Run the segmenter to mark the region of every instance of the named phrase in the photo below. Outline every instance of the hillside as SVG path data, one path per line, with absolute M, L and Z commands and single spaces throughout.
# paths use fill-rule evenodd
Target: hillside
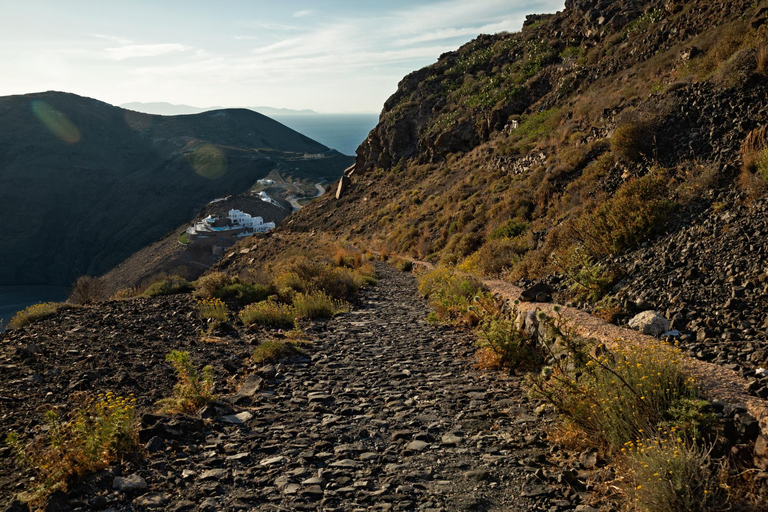
M 138 250 L 194 217 L 205 204 L 216 198 L 245 191 L 284 160 L 312 179 L 337 175 L 351 160 L 260 114 L 247 110 L 223 110 L 194 115 L 163 117 L 137 113 L 71 94 L 49 92 L 0 98 L 0 214 L 4 220 L 4 240 L 0 247 L 0 284 L 69 284 L 82 274 L 101 274 Z M 304 155 L 321 155 L 307 160 Z
M 360 147 L 346 191 L 340 201 L 330 197 L 290 218 L 286 227 L 297 234 L 320 229 L 362 246 L 370 245 L 487 276 L 498 276 L 523 284 L 542 279 L 559 290 L 558 300 L 575 303 L 620 323 L 642 310 L 655 308 L 669 317 L 700 357 L 759 366 L 767 363 L 764 339 L 768 306 L 762 298 L 767 278 L 759 256 L 765 254 L 767 143 L 768 52 L 765 2 L 634 1 L 614 2 L 566 2 L 566 9 L 556 14 L 530 16 L 520 33 L 482 36 L 404 78 L 384 107 L 379 124 Z M 746 345 L 719 346 L 719 340 L 744 340 Z
M 0 338 L 0 503 L 17 512 L 33 509 L 294 510 L 544 510 L 558 512 L 768 510 L 768 225 L 768 1 L 636 0 L 568 0 L 562 13 L 529 16 L 521 32 L 481 36 L 403 79 L 344 177 L 265 236 L 240 240 L 195 284 L 168 275 L 105 301 L 42 305 L 25 311 Z M 272 150 L 272 166 L 304 175 L 327 160 L 299 159 L 285 165 Z M 109 420 L 124 429 L 104 440 L 90 467 L 87 450 Z M 141 262 L 116 280 L 127 282 L 148 265 Z M 51 124 L 74 143 L 68 123 Z M 221 145 L 228 158 L 247 150 Z M 158 256 L 147 249 L 133 257 L 149 261 Z M 167 139 L 156 151 L 177 154 Z

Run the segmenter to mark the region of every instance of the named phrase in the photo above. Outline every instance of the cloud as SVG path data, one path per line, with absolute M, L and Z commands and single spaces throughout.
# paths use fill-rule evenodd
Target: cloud
M 133 43 L 133 41 L 129 39 L 123 38 L 122 37 L 103 34 L 99 34 L 93 33 L 95 34 L 89 34 L 90 37 L 92 37 L 105 40 L 123 45 L 128 45 Z
M 312 14 L 314 10 L 310 9 L 305 9 L 293 13 L 293 17 L 300 18 L 300 17 L 304 17 Z
M 111 59 L 120 61 L 131 58 L 146 57 L 155 57 L 165 55 L 171 53 L 187 51 L 192 49 L 192 47 L 174 43 L 161 44 L 127 45 L 118 47 L 108 48 L 104 50 Z

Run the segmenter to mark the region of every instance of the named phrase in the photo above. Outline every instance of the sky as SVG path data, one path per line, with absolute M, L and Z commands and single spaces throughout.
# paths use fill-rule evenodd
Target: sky
M 0 0 L 0 96 L 54 90 L 70 92 L 118 105 L 129 102 L 165 102 L 203 107 L 269 106 L 278 108 L 311 109 L 320 112 L 378 112 L 405 74 L 435 62 L 442 53 L 453 50 L 482 33 L 520 30 L 526 14 L 562 11 L 564 0 L 315 0 L 185 0 Z

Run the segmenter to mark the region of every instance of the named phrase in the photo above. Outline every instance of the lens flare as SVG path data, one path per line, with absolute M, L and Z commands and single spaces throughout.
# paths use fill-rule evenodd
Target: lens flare
M 187 156 L 190 164 L 194 171 L 199 175 L 209 179 L 215 179 L 224 175 L 227 170 L 227 159 L 225 154 L 218 148 L 209 144 L 205 144 L 200 146 Z
M 67 143 L 72 144 L 78 143 L 81 139 L 81 132 L 63 113 L 57 110 L 46 102 L 41 100 L 33 100 L 31 103 L 31 109 L 33 113 L 51 133 L 61 140 Z

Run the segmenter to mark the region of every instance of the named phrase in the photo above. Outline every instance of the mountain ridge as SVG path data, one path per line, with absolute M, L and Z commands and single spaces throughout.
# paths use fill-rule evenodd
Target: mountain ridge
M 162 117 L 128 111 L 99 101 L 65 93 L 48 92 L 0 98 L 0 213 L 7 221 L 7 243 L 0 246 L 0 257 L 6 263 L 0 271 L 0 284 L 69 284 L 82 274 L 102 274 L 143 246 L 164 236 L 170 230 L 192 219 L 206 203 L 218 197 L 242 192 L 269 173 L 280 161 L 289 160 L 312 173 L 338 172 L 330 168 L 313 170 L 310 156 L 345 167 L 351 160 L 259 113 L 243 109 L 222 110 L 187 116 Z
M 241 108 L 254 111 L 267 116 L 278 115 L 319 115 L 316 111 L 309 109 L 297 109 L 278 108 L 266 106 L 248 107 L 222 107 L 218 106 L 208 107 L 198 107 L 182 104 L 174 104 L 166 102 L 129 102 L 120 104 L 119 107 L 144 113 L 156 115 L 183 115 L 196 114 L 216 110 L 224 110 L 230 108 Z

